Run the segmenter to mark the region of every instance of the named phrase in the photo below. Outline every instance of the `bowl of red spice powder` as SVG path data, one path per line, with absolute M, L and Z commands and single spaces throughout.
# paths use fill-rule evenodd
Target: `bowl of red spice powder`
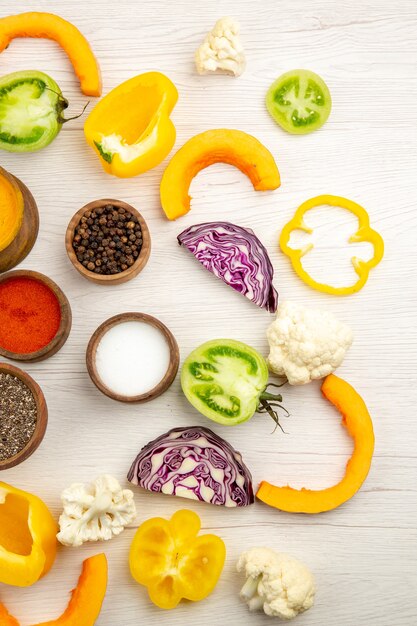
M 55 282 L 48 277 L 38 272 L 27 270 L 17 270 L 8 272 L 0 276 L 0 355 L 7 358 L 20 361 L 40 361 L 53 355 L 62 347 L 68 337 L 71 327 L 72 318 L 70 305 L 65 295 Z

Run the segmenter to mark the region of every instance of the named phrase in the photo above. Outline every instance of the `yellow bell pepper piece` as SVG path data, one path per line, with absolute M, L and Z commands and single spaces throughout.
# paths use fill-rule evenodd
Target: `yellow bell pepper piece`
M 319 291 L 333 295 L 343 296 L 352 294 L 360 290 L 366 284 L 370 270 L 380 262 L 384 253 L 384 243 L 382 238 L 376 231 L 371 228 L 368 214 L 364 208 L 352 201 L 342 197 L 327 195 L 321 195 L 308 200 L 299 207 L 294 216 L 284 227 L 281 233 L 279 241 L 282 252 L 288 256 L 295 271 L 306 284 Z M 301 249 L 293 249 L 288 245 L 292 231 L 301 230 L 307 233 L 313 233 L 312 229 L 305 224 L 304 217 L 308 211 L 321 205 L 329 205 L 343 208 L 353 213 L 358 219 L 358 230 L 348 239 L 349 243 L 368 242 L 374 246 L 374 256 L 368 261 L 364 261 L 356 257 L 352 257 L 351 261 L 358 278 L 357 282 L 351 286 L 336 287 L 321 283 L 313 279 L 309 273 L 303 268 L 301 259 L 315 246 L 311 243 Z
M 179 510 L 168 520 L 161 518 L 152 518 L 143 523 L 137 530 L 130 549 L 129 561 L 131 574 L 138 583 L 147 587 L 150 599 L 158 608 L 169 609 L 175 608 L 182 598 L 193 601 L 200 601 L 212 592 L 217 583 L 223 568 L 226 554 L 224 542 L 218 536 L 210 534 L 197 536 L 202 524 L 197 514 L 189 510 Z
M 92 110 L 85 123 L 84 130 L 87 141 L 99 156 L 101 164 L 107 173 L 120 177 L 131 177 L 142 173 L 158 165 L 170 152 L 175 142 L 176 134 L 175 127 L 169 117 L 178 99 L 178 93 L 174 84 L 164 75 L 158 72 L 149 72 L 134 77 L 124 82 L 109 93 Z
M 55 560 L 57 543 L 56 536 L 58 528 L 49 510 L 42 500 L 31 494 L 13 487 L 0 481 L 0 582 L 16 586 L 27 586 L 31 585 L 48 572 Z

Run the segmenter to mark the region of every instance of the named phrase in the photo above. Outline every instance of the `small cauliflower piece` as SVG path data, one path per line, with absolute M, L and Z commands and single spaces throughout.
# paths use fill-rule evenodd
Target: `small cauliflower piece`
M 257 547 L 241 554 L 237 564 L 237 571 L 245 573 L 247 579 L 239 595 L 248 605 L 250 611 L 256 611 L 263 610 L 267 615 L 278 617 L 284 620 L 290 620 L 313 606 L 315 595 L 315 582 L 311 571 L 302 563 L 289 555 L 275 552 L 269 548 Z
M 207 35 L 203 43 L 196 52 L 195 59 L 196 67 L 199 74 L 224 73 L 239 76 L 243 73 L 246 64 L 244 52 L 239 36 L 240 30 L 240 24 L 231 17 L 223 17 L 217 21 L 214 27 Z
M 60 531 L 57 536 L 58 540 L 64 545 L 77 547 L 88 541 L 105 541 L 121 533 L 124 529 L 136 517 L 136 510 L 133 498 L 133 491 L 126 489 L 122 489 L 118 481 L 110 475 L 101 475 L 92 484 L 74 483 L 60 494 L 64 509 L 59 520 Z
M 270 353 L 267 359 L 270 370 L 280 376 L 285 376 L 291 385 L 301 385 L 325 377 L 333 372 L 342 362 L 348 349 L 352 345 L 353 337 L 351 329 L 346 325 L 338 320 L 331 312 L 310 308 L 290 302 L 285 302 L 279 305 L 276 320 L 268 327 L 267 336 L 270 347 Z

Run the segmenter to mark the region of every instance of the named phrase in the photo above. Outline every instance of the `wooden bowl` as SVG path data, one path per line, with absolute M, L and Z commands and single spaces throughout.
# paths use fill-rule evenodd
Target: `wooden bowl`
M 162 394 L 170 387 L 174 380 L 178 370 L 179 364 L 179 350 L 178 345 L 172 333 L 161 321 L 154 317 L 143 313 L 135 312 L 129 312 L 116 315 L 103 322 L 97 329 L 92 336 L 87 347 L 86 358 L 87 369 L 92 381 L 99 390 L 104 394 L 113 399 L 121 402 L 136 403 L 143 403 L 154 399 Z M 167 340 L 170 352 L 170 363 L 166 372 L 161 381 L 152 389 L 145 393 L 134 396 L 127 396 L 115 393 L 105 385 L 99 376 L 96 365 L 96 356 L 97 348 L 102 338 L 111 327 L 126 321 L 136 321 L 145 322 L 160 330 Z
M 81 275 L 95 283 L 105 285 L 115 285 L 124 283 L 132 279 L 143 270 L 149 258 L 151 249 L 151 240 L 149 230 L 145 221 L 141 214 L 133 207 L 127 203 L 122 201 L 111 199 L 99 199 L 91 202 L 82 207 L 72 218 L 68 225 L 65 238 L 65 243 L 68 256 L 75 268 Z M 104 206 L 110 204 L 116 207 L 123 208 L 131 212 L 137 218 L 142 230 L 142 247 L 139 255 L 133 265 L 126 270 L 117 274 L 107 275 L 96 274 L 83 266 L 78 260 L 72 244 L 76 228 L 85 212 L 90 211 Z
M 31 193 L 24 183 L 17 178 L 0 167 L 0 175 L 7 179 L 11 184 L 17 193 L 23 196 L 24 207 L 22 224 L 14 240 L 4 249 L 0 253 L 0 273 L 10 270 L 22 261 L 30 252 L 37 238 L 39 227 L 39 216 L 36 203 Z
M 55 295 L 59 303 L 61 312 L 61 321 L 57 333 L 47 345 L 36 351 L 29 353 L 16 353 L 5 349 L 0 346 L 0 355 L 13 360 L 33 362 L 43 360 L 55 354 L 65 343 L 69 335 L 72 323 L 72 315 L 70 305 L 68 299 L 58 285 L 50 278 L 38 272 L 29 270 L 16 270 L 0 275 L 0 284 L 6 281 L 10 278 L 19 278 L 17 277 L 31 278 L 39 281 L 48 287 Z
M 48 420 L 48 412 L 45 397 L 39 385 L 33 380 L 31 376 L 22 370 L 10 364 L 4 363 L 0 363 L 0 373 L 13 375 L 23 381 L 32 392 L 36 403 L 37 411 L 37 420 L 34 432 L 31 438 L 28 442 L 25 447 L 13 456 L 5 460 L 0 460 L 0 470 L 8 469 L 21 463 L 33 454 L 40 444 L 45 434 Z

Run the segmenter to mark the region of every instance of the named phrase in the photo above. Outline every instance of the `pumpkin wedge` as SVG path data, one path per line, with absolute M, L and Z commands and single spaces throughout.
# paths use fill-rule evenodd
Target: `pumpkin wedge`
M 106 591 L 107 583 L 107 560 L 105 554 L 101 553 L 87 559 L 83 562 L 82 571 L 76 587 L 72 592 L 72 596 L 66 609 L 62 615 L 56 620 L 41 623 L 35 626 L 94 626 L 99 615 Z
M 100 71 L 98 64 L 87 40 L 73 24 L 55 14 L 43 12 L 27 12 L 8 16 L 0 18 L 0 53 L 6 48 L 15 37 L 47 38 L 56 41 L 66 52 L 80 81 L 81 91 L 87 96 L 100 96 L 102 89 Z
M 107 583 L 107 560 L 105 554 L 101 553 L 87 559 L 83 562 L 82 571 L 76 587 L 72 592 L 72 596 L 64 613 L 58 619 L 34 625 L 37 626 L 94 626 L 99 615 L 106 591 Z M 18 621 L 12 616 L 8 612 L 4 605 L 0 603 L 0 626 L 20 626 Z
M 0 625 L 3 626 L 20 626 L 18 621 L 11 615 L 8 612 L 4 605 L 0 602 Z
M 226 129 L 216 129 L 203 132 L 193 137 L 183 145 L 173 157 L 164 172 L 160 188 L 161 205 L 168 219 L 174 220 L 186 214 L 190 209 L 191 198 L 189 194 L 189 187 L 194 177 L 203 169 L 215 163 L 221 162 L 233 165 L 249 177 L 256 191 L 273 190 L 280 186 L 280 175 L 273 156 L 267 148 L 254 137 L 240 130 Z
M 318 513 L 335 509 L 355 495 L 365 480 L 370 469 L 374 448 L 374 437 L 372 421 L 364 401 L 351 385 L 335 375 L 331 374 L 325 378 L 321 389 L 324 397 L 336 407 L 342 415 L 342 424 L 354 440 L 354 451 L 347 464 L 345 475 L 341 481 L 332 487 L 322 490 L 294 489 L 289 486 L 280 487 L 272 485 L 264 481 L 260 484 L 256 497 L 266 504 L 284 511 L 298 513 Z

